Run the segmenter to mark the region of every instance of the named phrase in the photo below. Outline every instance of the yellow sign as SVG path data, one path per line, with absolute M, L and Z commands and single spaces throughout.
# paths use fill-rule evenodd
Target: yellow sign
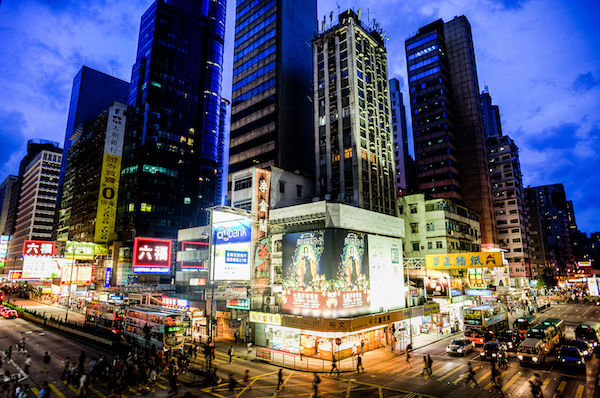
M 502 265 L 502 256 L 501 252 L 471 252 L 467 253 L 458 253 L 444 254 L 426 255 L 426 268 L 439 270 L 450 269 L 488 268 L 501 267 Z
M 267 324 L 269 325 L 282 326 L 282 321 L 281 314 L 264 313 L 260 312 L 250 311 L 249 314 L 249 318 L 250 322 Z
M 438 303 L 432 303 L 434 304 L 425 305 L 424 308 L 424 315 L 426 316 L 440 312 L 440 307 Z

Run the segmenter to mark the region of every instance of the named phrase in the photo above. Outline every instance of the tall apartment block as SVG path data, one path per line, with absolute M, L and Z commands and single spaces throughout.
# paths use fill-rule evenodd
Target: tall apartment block
M 490 180 L 492 185 L 494 210 L 500 248 L 505 250 L 504 254 L 509 266 L 510 284 L 515 287 L 528 286 L 528 279 L 536 278 L 535 269 L 531 269 L 531 259 L 529 229 L 520 164 L 518 147 L 508 135 L 502 135 L 499 109 L 498 105 L 493 105 L 489 92 L 482 92 L 481 97 L 482 116 L 486 137 Z
M 42 140 L 29 140 L 27 147 L 27 153 L 20 163 L 19 174 L 19 189 L 17 211 L 15 227 L 11 234 L 8 251 L 7 264 L 18 266 L 22 256 L 23 245 L 25 240 L 53 240 L 54 218 L 57 205 L 57 197 L 60 168 L 62 157 L 62 150 L 57 142 Z
M 391 108 L 394 152 L 395 170 L 395 183 L 397 194 L 406 194 L 409 188 L 410 160 L 408 149 L 408 140 L 406 112 L 400 85 L 400 81 L 396 78 L 389 79 Z
M 524 191 L 524 195 L 528 220 L 530 249 L 531 256 L 530 257 L 532 272 L 536 275 L 542 275 L 547 264 L 550 264 L 545 248 L 543 230 L 539 205 L 536 196 L 536 191 L 526 188 Z
M 219 179 L 220 127 L 222 71 L 226 8 L 225 0 L 188 1 L 184 0 L 156 0 L 142 16 L 136 61 L 133 67 L 129 95 L 129 112 L 124 147 L 117 221 L 117 229 L 124 242 L 136 235 L 176 238 L 178 229 L 201 225 L 208 221 L 208 208 L 220 202 L 218 189 Z
M 14 213 L 9 212 L 11 199 L 18 187 L 17 181 L 18 177 L 14 175 L 9 175 L 0 185 L 0 235 L 10 235 L 12 229 L 14 225 Z
M 498 241 L 493 210 L 491 186 L 488 174 L 483 125 L 481 114 L 477 73 L 470 24 L 463 15 L 445 23 L 440 19 L 419 29 L 417 33 L 406 41 L 406 49 L 416 163 L 418 167 L 418 180 L 419 190 L 435 197 L 442 197 L 462 201 L 480 214 L 482 246 L 493 245 Z
M 272 166 L 291 171 L 301 170 L 305 172 L 312 172 L 314 167 L 311 94 L 312 61 L 310 43 L 316 29 L 316 0 L 241 0 L 237 2 L 236 13 L 230 139 L 229 162 L 229 182 L 231 182 L 231 174 L 251 167 L 268 168 Z
M 574 267 L 575 260 L 571 249 L 570 228 L 572 222 L 570 218 L 570 211 L 567 204 L 566 193 L 562 184 L 547 185 L 534 187 L 526 189 L 527 194 L 530 195 L 531 200 L 535 200 L 538 204 L 546 254 L 549 259 L 550 264 L 559 275 L 566 275 L 568 269 Z
M 383 37 L 380 32 L 362 24 L 357 14 L 350 9 L 339 15 L 337 24 L 318 34 L 313 41 L 313 73 L 314 89 L 313 102 L 315 117 L 315 139 L 317 194 L 332 200 L 391 215 L 395 213 L 395 175 L 390 105 L 387 71 L 387 56 Z

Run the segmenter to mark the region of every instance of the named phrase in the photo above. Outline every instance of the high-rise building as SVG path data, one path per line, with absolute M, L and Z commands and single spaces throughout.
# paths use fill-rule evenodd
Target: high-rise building
M 530 250 L 531 255 L 530 258 L 532 270 L 535 271 L 535 275 L 543 275 L 544 269 L 549 262 L 546 253 L 543 232 L 540 215 L 540 211 L 534 190 L 525 189 L 524 194 L 526 206 L 526 211 L 528 219 Z
M 396 77 L 389 80 L 391 108 L 394 151 L 395 171 L 395 182 L 396 190 L 399 195 L 407 193 L 409 189 L 410 162 L 408 148 L 408 136 L 407 129 L 406 112 L 400 85 L 400 82 Z
M 569 235 L 571 222 L 569 218 L 570 211 L 567 204 L 566 195 L 563 184 L 554 184 L 527 188 L 525 192 L 529 191 L 530 198 L 535 198 L 538 204 L 546 254 L 549 259 L 550 265 L 553 266 L 555 271 L 561 275 L 566 275 L 569 268 L 574 267 L 575 261 L 571 250 L 570 233 Z
M 486 85 L 486 90 L 483 91 L 480 96 L 480 102 L 482 113 L 482 118 L 485 136 L 488 137 L 497 137 L 502 136 L 502 131 L 500 115 L 499 110 L 499 106 L 492 104 L 492 100 Z
M 228 123 L 227 116 L 227 109 L 230 103 L 227 99 L 223 98 L 221 100 L 221 106 L 219 118 L 218 154 L 218 162 L 219 168 L 217 174 L 216 191 L 215 196 L 219 199 L 216 205 L 224 205 L 226 201 L 227 187 L 227 178 L 228 173 L 227 168 L 227 141 L 226 143 Z
M 116 211 L 116 204 L 120 175 L 120 169 L 127 105 L 115 102 L 91 121 L 80 124 L 70 139 L 71 145 L 68 152 L 65 174 L 61 199 L 59 206 L 59 218 L 57 232 L 57 239 L 84 242 L 108 243 L 115 239 L 114 235 Z
M 433 196 L 461 200 L 469 207 L 479 212 L 483 246 L 496 244 L 497 236 L 492 203 L 492 195 L 488 172 L 476 65 L 470 24 L 463 15 L 445 23 L 440 19 L 419 29 L 417 33 L 406 41 L 406 49 L 415 153 L 418 170 L 419 190 Z
M 19 174 L 19 189 L 16 221 L 9 244 L 7 263 L 13 264 L 21 258 L 24 240 L 51 240 L 53 235 L 55 210 L 56 212 L 59 175 L 62 156 L 62 150 L 57 142 L 42 140 L 29 140 L 27 147 L 27 153 L 20 163 Z
M 14 175 L 9 175 L 0 185 L 0 235 L 10 235 L 12 229 L 15 221 L 15 214 L 9 211 L 11 199 L 18 186 L 17 181 L 18 177 Z
M 133 67 L 129 95 L 129 109 L 124 149 L 117 221 L 117 228 L 125 242 L 134 235 L 176 238 L 178 229 L 199 225 L 208 222 L 207 208 L 221 202 L 218 197 L 219 147 L 222 71 L 226 8 L 225 0 L 190 1 L 186 0 L 156 0 L 142 16 L 136 61 Z
M 311 93 L 312 58 L 309 43 L 316 31 L 316 0 L 273 0 L 269 1 L 241 0 L 237 2 L 235 32 L 229 163 L 230 182 L 232 173 L 252 167 L 266 168 L 272 166 L 291 171 L 300 170 L 311 173 L 314 168 Z
M 391 124 L 390 99 L 387 72 L 387 54 L 384 44 L 384 37 L 380 32 L 363 24 L 357 14 L 350 9 L 339 15 L 337 24 L 318 34 L 313 41 L 313 74 L 314 88 L 313 103 L 315 118 L 314 134 L 315 139 L 317 195 L 336 201 L 387 214 L 395 214 L 395 203 L 396 195 L 394 179 L 395 173 Z
M 62 179 L 66 170 L 67 155 L 72 142 L 71 138 L 80 124 L 91 121 L 96 117 L 111 104 L 115 101 L 126 103 L 129 89 L 129 83 L 84 65 L 74 77 L 73 82 L 66 129 L 63 150 L 64 151 L 60 177 L 62 185 Z

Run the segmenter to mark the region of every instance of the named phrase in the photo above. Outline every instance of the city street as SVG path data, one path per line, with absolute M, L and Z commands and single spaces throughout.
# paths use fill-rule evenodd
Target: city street
M 492 389 L 490 364 L 479 359 L 479 348 L 465 357 L 453 357 L 445 354 L 447 339 L 414 351 L 410 363 L 406 362 L 404 355 L 394 357 L 387 349 L 366 353 L 364 357 L 365 373 L 344 372 L 339 375 L 318 374 L 321 379 L 318 389 L 319 396 L 348 397 L 378 396 L 383 397 L 407 397 L 414 393 L 436 397 L 461 397 L 476 393 L 480 397 L 500 396 L 498 392 Z M 13 345 L 13 363 L 22 370 L 27 354 L 31 354 L 33 361 L 30 378 L 26 382 L 35 394 L 46 379 L 58 398 L 76 396 L 76 390 L 60 381 L 60 377 L 66 357 L 77 358 L 83 349 L 87 355 L 87 362 L 105 352 L 110 359 L 115 353 L 107 353 L 104 349 L 74 340 L 21 319 L 6 320 L 0 319 L 0 348 L 4 351 L 9 345 Z M 213 391 L 202 377 L 197 377 L 197 383 L 180 389 L 180 395 L 189 390 L 194 396 L 231 397 L 310 397 L 313 393 L 312 384 L 314 375 L 309 372 L 294 371 L 283 369 L 283 389 L 277 390 L 278 366 L 234 356 L 231 365 L 226 353 L 228 344 L 218 342 L 215 362 L 221 382 Z M 521 367 L 515 357 L 512 352 L 509 367 L 501 372 L 504 395 L 515 397 L 530 397 L 529 382 L 537 371 L 541 378 L 544 397 L 562 397 L 594 398 L 594 385 L 599 367 L 598 358 L 588 361 L 586 373 L 559 369 L 554 365 L 555 354 L 550 356 L 547 366 L 537 369 Z M 586 320 L 600 319 L 600 307 L 589 305 L 560 304 L 552 306 L 550 310 L 538 315 L 538 320 L 550 317 L 559 317 L 565 320 L 567 327 L 567 336 L 571 338 L 573 329 L 576 325 Z M 108 386 L 95 383 L 90 390 L 90 396 L 105 398 L 108 394 Z M 433 362 L 432 376 L 422 376 L 423 356 L 427 354 L 431 355 Z M 167 381 L 163 376 L 158 382 L 153 395 L 166 397 Z M 472 363 L 478 385 L 466 382 L 468 362 Z M 47 350 L 52 358 L 48 375 L 43 373 L 42 357 Z M 26 340 L 26 352 L 18 352 L 14 346 L 24 336 Z M 4 369 L 16 374 L 17 368 L 4 359 Z M 198 359 L 192 362 L 197 368 L 204 365 L 204 358 L 200 353 Z M 244 374 L 247 368 L 250 376 L 249 383 L 243 383 Z M 124 393 L 129 396 L 141 395 L 137 391 L 131 390 Z M 229 374 L 237 381 L 230 390 Z M 191 383 L 191 375 L 182 379 Z

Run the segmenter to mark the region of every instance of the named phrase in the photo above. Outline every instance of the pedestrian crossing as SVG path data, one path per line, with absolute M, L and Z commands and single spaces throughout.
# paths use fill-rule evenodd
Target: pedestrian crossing
M 491 364 L 479 360 L 470 362 L 475 373 L 474 380 L 469 380 L 468 366 L 466 362 L 460 362 L 436 359 L 432 365 L 432 375 L 423 372 L 422 357 L 415 356 L 409 365 L 403 356 L 391 361 L 382 361 L 366 368 L 367 372 L 376 373 L 389 373 L 412 380 L 420 380 L 425 384 L 431 381 L 456 386 L 468 386 L 475 389 L 482 389 L 488 391 L 493 391 L 495 387 L 492 378 Z M 500 371 L 501 391 L 529 395 L 530 382 L 535 379 L 534 373 L 540 374 L 541 388 L 545 397 L 557 397 L 561 395 L 582 398 L 585 392 L 585 378 L 558 374 L 532 368 L 521 367 L 518 363 L 512 362 L 508 368 Z M 390 362 L 396 364 L 391 366 Z
M 57 381 L 49 384 L 49 387 L 52 392 L 52 396 L 56 396 L 58 398 L 68 398 L 77 397 L 79 393 L 78 389 L 71 385 L 61 381 Z M 124 391 L 123 398 L 130 397 L 136 397 L 167 389 L 168 382 L 166 378 L 159 376 L 158 380 L 150 390 L 145 390 L 142 388 L 127 387 L 127 391 Z M 104 383 L 95 383 L 88 386 L 87 397 L 107 398 L 110 394 L 110 386 Z M 31 387 L 30 391 L 35 397 L 39 396 L 39 391 L 41 387 Z

